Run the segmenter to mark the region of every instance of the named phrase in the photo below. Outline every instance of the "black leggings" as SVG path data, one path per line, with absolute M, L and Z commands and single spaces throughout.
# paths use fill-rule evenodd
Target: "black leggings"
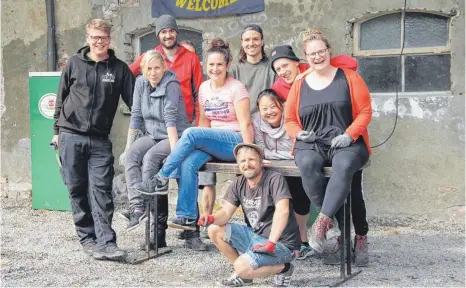
M 355 172 L 362 168 L 367 160 L 356 153 L 351 151 L 340 151 L 335 154 L 332 159 L 332 175 L 327 185 L 322 169 L 325 163 L 324 157 L 312 150 L 296 150 L 295 157 L 295 161 L 301 172 L 304 189 L 311 201 L 320 212 L 332 218 L 344 202 L 349 192 L 352 178 Z
M 292 197 L 292 202 L 293 208 L 296 213 L 300 215 L 307 215 L 310 211 L 310 207 L 311 203 L 309 199 L 304 190 L 301 178 L 299 177 L 285 177 Z

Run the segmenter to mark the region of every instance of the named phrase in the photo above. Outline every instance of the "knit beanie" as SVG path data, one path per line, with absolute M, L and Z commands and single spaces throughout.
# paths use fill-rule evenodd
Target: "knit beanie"
M 177 24 L 175 18 L 170 15 L 164 14 L 166 15 L 161 15 L 156 21 L 156 36 L 158 37 L 159 34 L 161 30 L 168 28 L 172 28 L 173 29 L 178 33 L 179 33 Z

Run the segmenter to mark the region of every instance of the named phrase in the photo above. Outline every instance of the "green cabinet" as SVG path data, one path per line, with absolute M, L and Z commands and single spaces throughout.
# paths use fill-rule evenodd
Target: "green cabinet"
M 54 151 L 49 145 L 53 135 L 53 116 L 55 109 L 55 103 L 61 72 L 29 72 L 30 119 L 31 157 L 32 181 L 32 206 L 34 209 L 57 210 L 70 210 L 70 204 L 67 189 L 62 180 L 60 173 L 60 168 L 58 162 L 58 150 Z

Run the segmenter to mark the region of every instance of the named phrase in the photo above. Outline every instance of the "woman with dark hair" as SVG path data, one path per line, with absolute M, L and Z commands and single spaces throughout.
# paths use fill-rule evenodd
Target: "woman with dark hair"
M 311 201 L 320 212 L 309 233 L 310 246 L 320 254 L 323 250 L 323 245 L 327 232 L 333 225 L 333 216 L 343 204 L 350 189 L 351 180 L 355 172 L 362 168 L 368 160 L 371 152 L 367 128 L 372 118 L 371 100 L 368 88 L 361 76 L 356 72 L 350 69 L 333 67 L 330 62 L 331 54 L 329 42 L 320 31 L 313 30 L 307 35 L 303 42 L 303 50 L 312 70 L 310 74 L 294 83 L 288 95 L 286 110 L 285 126 L 288 133 L 296 142 L 294 147 L 295 161 L 301 172 L 304 189 Z M 322 169 L 327 162 L 331 162 L 333 173 L 327 185 Z M 356 245 L 368 245 L 366 236 L 356 235 Z
M 211 43 L 211 47 L 207 52 L 207 71 L 209 79 L 201 84 L 199 96 L 199 104 L 200 110 L 199 127 L 193 127 L 185 130 L 161 169 L 149 182 L 150 189 L 138 192 L 145 194 L 152 195 L 158 191 L 166 191 L 168 187 L 168 178 L 175 173 L 174 177 L 179 178 L 179 189 L 176 216 L 169 220 L 168 226 L 185 230 L 195 230 L 196 220 L 198 213 L 197 203 L 198 193 L 198 170 L 207 162 L 213 159 L 230 162 L 235 162 L 233 147 L 242 142 L 253 143 L 253 133 L 250 121 L 249 96 L 245 86 L 239 81 L 229 76 L 227 71 L 232 59 L 228 43 L 220 39 L 213 39 Z
M 295 159 L 291 153 L 293 144 L 293 139 L 287 135 L 284 125 L 284 103 L 273 89 L 266 89 L 259 93 L 257 100 L 257 104 L 259 111 L 252 116 L 254 129 L 254 142 L 263 149 L 266 160 L 290 160 Z M 306 224 L 309 216 L 311 202 L 303 189 L 302 182 L 300 177 L 286 177 L 287 182 L 292 196 L 292 202 L 299 227 L 301 242 L 300 251 L 297 260 L 303 260 L 315 253 L 310 247 L 308 241 Z

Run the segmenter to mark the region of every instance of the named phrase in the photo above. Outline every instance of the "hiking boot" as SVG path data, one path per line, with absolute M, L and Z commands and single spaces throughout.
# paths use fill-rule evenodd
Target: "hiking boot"
M 134 207 L 136 208 L 130 210 L 130 218 L 129 222 L 127 226 L 127 230 L 128 232 L 133 230 L 139 227 L 140 225 L 141 224 L 147 221 L 147 215 L 144 208 L 140 207 Z
M 325 250 L 326 250 L 323 254 L 323 264 L 330 265 L 339 265 L 341 262 L 341 247 L 342 249 L 341 240 L 341 236 L 336 239 L 337 240 L 327 241 L 330 245 L 325 245 L 327 246 Z M 346 263 L 347 260 L 347 255 L 345 250 L 344 252 L 344 257 Z M 328 242 L 334 242 L 333 245 Z M 346 245 L 343 245 L 344 249 L 346 248 Z
M 288 271 L 280 273 L 275 275 L 274 279 L 275 287 L 286 287 L 290 286 L 290 284 L 294 270 L 294 266 L 291 262 L 290 265 L 290 267 Z
M 235 273 L 227 279 L 225 280 L 223 280 L 219 283 L 223 286 L 230 287 L 239 287 L 251 285 L 253 284 L 253 280 L 251 279 L 245 279 L 240 277 L 236 274 Z
M 341 232 L 338 225 L 334 225 L 334 227 L 330 228 L 326 234 L 326 238 L 327 240 L 336 239 L 340 236 L 341 236 Z M 334 217 L 333 223 L 338 223 L 337 219 Z
M 298 257 L 295 259 L 300 260 L 304 260 L 308 257 L 312 256 L 315 252 L 310 246 L 302 244 L 300 249 Z
M 187 233 L 185 234 L 186 238 L 184 247 L 196 251 L 207 251 L 208 249 L 207 244 L 203 243 L 201 239 L 198 231 L 186 231 Z
M 92 255 L 94 259 L 99 260 L 123 261 L 127 254 L 126 251 L 120 249 L 115 245 L 117 244 L 107 244 L 102 248 L 98 250 L 94 251 Z
M 183 231 L 179 231 L 177 234 L 177 238 L 181 240 L 185 240 L 186 238 L 186 234 L 187 230 L 181 230 Z
M 156 175 L 149 179 L 150 180 L 145 181 L 135 184 L 132 188 L 136 190 L 138 192 L 145 195 L 151 195 L 149 196 L 160 194 L 164 194 L 168 193 L 168 183 L 169 183 L 168 179 L 162 179 L 157 173 Z
M 118 216 L 124 220 L 128 221 L 129 223 L 130 219 L 130 211 L 128 210 L 125 210 L 121 211 L 119 214 L 118 212 Z
M 367 235 L 363 236 L 357 235 L 355 235 L 355 243 L 354 252 L 355 266 L 362 267 L 368 266 L 369 260 L 368 248 Z
M 165 230 L 160 230 L 158 231 L 157 240 L 158 248 L 162 248 L 167 247 L 166 240 L 166 234 Z M 151 250 L 155 250 L 155 241 L 151 240 L 149 245 L 149 249 Z M 142 250 L 146 250 L 146 245 L 145 241 L 139 245 L 139 249 Z
M 308 233 L 309 243 L 312 249 L 319 253 L 323 253 L 323 245 L 325 240 L 325 236 L 328 230 L 333 227 L 333 220 L 329 217 L 321 213 L 320 212 L 317 218 Z
M 172 228 L 178 229 L 195 231 L 196 229 L 196 219 L 190 219 L 183 217 L 175 216 L 168 221 L 168 226 Z
M 82 248 L 85 253 L 89 255 L 92 255 L 94 251 L 98 250 L 97 249 L 97 245 L 95 241 L 90 241 L 82 244 Z

